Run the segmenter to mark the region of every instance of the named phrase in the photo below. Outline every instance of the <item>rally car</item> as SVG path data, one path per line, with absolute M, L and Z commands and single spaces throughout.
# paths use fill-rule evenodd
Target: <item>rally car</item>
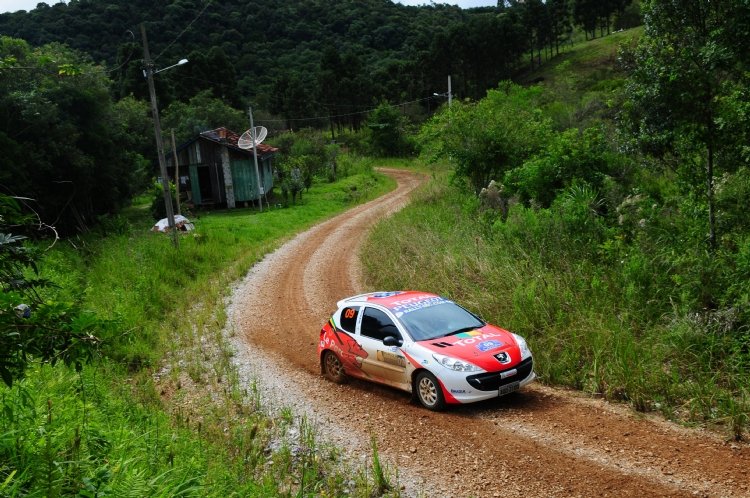
M 522 337 L 490 324 L 448 299 L 431 293 L 415 291 L 397 291 L 362 294 L 339 301 L 337 310 L 322 328 L 318 350 L 322 374 L 333 382 L 341 383 L 349 376 L 389 385 L 411 393 L 429 410 L 441 410 L 448 404 L 469 403 L 505 395 L 516 391 L 534 380 L 532 353 Z

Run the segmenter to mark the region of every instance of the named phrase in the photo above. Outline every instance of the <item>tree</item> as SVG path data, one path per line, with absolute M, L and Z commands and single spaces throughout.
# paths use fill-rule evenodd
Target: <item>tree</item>
M 505 81 L 495 90 L 488 91 L 486 99 L 474 104 L 455 101 L 451 108 L 445 108 L 423 127 L 418 139 L 422 153 L 430 159 L 449 157 L 455 164 L 455 175 L 468 179 L 476 195 L 493 180 L 502 179 L 506 171 L 521 166 L 523 162 L 538 152 L 548 142 L 551 131 L 551 121 L 543 117 L 537 106 L 542 90 L 538 87 L 524 88 Z
M 160 76 L 173 82 L 174 89 L 173 98 L 184 102 L 206 90 L 211 90 L 213 95 L 231 105 L 236 107 L 240 106 L 240 98 L 237 86 L 237 78 L 233 64 L 222 48 L 214 46 L 207 50 L 194 50 L 188 56 L 189 63 L 177 70 L 164 73 Z
M 748 83 L 748 56 L 741 40 L 747 39 L 750 22 L 750 6 L 730 0 L 652 0 L 643 3 L 646 22 L 645 34 L 632 59 L 633 71 L 628 87 L 629 101 L 626 123 L 635 134 L 642 151 L 661 158 L 675 156 L 684 166 L 681 170 L 696 191 L 703 190 L 707 209 L 708 241 L 710 249 L 715 249 L 717 241 L 714 193 L 715 170 L 731 171 L 737 167 L 742 144 L 737 141 L 737 127 L 747 129 L 747 118 L 738 114 L 749 105 L 746 90 Z M 698 176 L 691 173 L 690 164 L 697 158 L 702 158 L 704 173 Z
M 134 157 L 121 146 L 127 132 L 119 125 L 109 90 L 110 82 L 102 68 L 91 63 L 83 56 L 57 43 L 33 49 L 24 41 L 2 36 L 0 43 L 0 143 L 3 151 L 3 167 L 0 171 L 0 187 L 5 193 L 36 199 L 39 216 L 47 224 L 57 226 L 62 233 L 86 230 L 100 215 L 115 212 L 129 201 L 137 184 L 138 165 L 134 163 Z
M 312 104 L 311 91 L 309 87 L 303 81 L 299 74 L 290 71 L 282 75 L 274 82 L 273 89 L 270 100 L 270 106 L 269 110 L 274 114 L 278 114 L 285 118 L 287 129 L 292 130 L 300 123 L 300 126 L 310 125 L 310 122 L 297 120 L 312 116 L 315 112 Z
M 249 127 L 249 121 L 244 113 L 227 105 L 224 101 L 213 96 L 211 90 L 205 90 L 192 97 L 187 103 L 179 102 L 174 102 L 163 111 L 162 127 L 165 132 L 174 128 L 177 144 L 183 142 L 202 132 L 220 127 L 224 127 L 237 132 L 243 131 Z M 171 143 L 171 137 L 167 142 L 165 138 L 165 143 Z
M 575 0 L 573 12 L 575 23 L 583 28 L 587 40 L 590 33 L 592 38 L 596 38 L 596 30 L 599 17 L 599 8 L 601 0 Z
M 384 102 L 369 114 L 367 125 L 371 131 L 370 139 L 372 152 L 376 155 L 384 157 L 387 156 L 399 156 L 404 155 L 407 151 L 407 145 L 405 135 L 406 120 L 399 110 L 393 106 Z

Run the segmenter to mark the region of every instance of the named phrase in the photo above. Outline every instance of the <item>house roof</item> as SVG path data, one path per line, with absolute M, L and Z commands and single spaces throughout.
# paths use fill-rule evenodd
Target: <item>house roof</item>
M 218 143 L 223 144 L 236 150 L 245 152 L 252 154 L 251 149 L 243 149 L 238 146 L 238 142 L 240 135 L 224 127 L 220 127 L 213 130 L 204 131 L 200 133 L 200 137 Z M 278 148 L 262 143 L 256 146 L 259 156 L 264 156 L 278 152 Z

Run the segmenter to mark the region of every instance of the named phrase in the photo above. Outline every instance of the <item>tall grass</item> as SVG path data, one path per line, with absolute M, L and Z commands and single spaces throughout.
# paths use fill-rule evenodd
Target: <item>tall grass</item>
M 413 204 L 378 225 L 364 247 L 362 256 L 368 288 L 387 290 L 409 288 L 428 290 L 447 295 L 494 323 L 526 336 L 535 355 L 536 369 L 543 382 L 569 386 L 611 399 L 627 402 L 639 410 L 658 410 L 670 417 L 690 422 L 703 421 L 724 426 L 732 436 L 740 438 L 748 427 L 750 371 L 750 354 L 736 334 L 715 332 L 692 317 L 675 313 L 653 316 L 639 300 L 626 297 L 640 292 L 623 286 L 617 270 L 597 262 L 596 244 L 588 246 L 567 235 L 564 221 L 551 212 L 514 206 L 506 223 L 484 216 L 473 196 L 449 185 L 442 177 L 420 189 Z M 577 226 L 577 237 L 586 230 L 597 228 Z
M 288 451 L 288 445 L 275 445 L 273 441 L 288 440 L 290 425 L 273 418 L 260 403 L 257 392 L 240 386 L 221 335 L 224 323 L 223 300 L 237 280 L 260 258 L 296 233 L 356 203 L 371 199 L 393 187 L 394 182 L 372 171 L 372 165 L 358 159 L 350 164 L 349 176 L 334 184 L 316 183 L 297 205 L 261 212 L 240 209 L 191 215 L 197 230 L 181 234 L 179 250 L 172 247 L 168 236 L 149 232 L 151 223 L 140 204 L 120 218 L 115 236 L 81 238 L 60 243 L 46 258 L 43 275 L 61 284 L 56 299 L 82 300 L 86 307 L 119 323 L 118 332 L 105 339 L 101 357 L 78 373 L 63 366 L 33 366 L 25 380 L 15 383 L 12 389 L 0 386 L 0 493 L 4 496 L 315 496 L 366 495 L 368 485 L 351 486 L 350 476 L 366 473 L 364 469 L 348 468 L 337 459 L 338 452 L 317 444 L 315 430 L 303 422 L 296 425 L 302 453 Z

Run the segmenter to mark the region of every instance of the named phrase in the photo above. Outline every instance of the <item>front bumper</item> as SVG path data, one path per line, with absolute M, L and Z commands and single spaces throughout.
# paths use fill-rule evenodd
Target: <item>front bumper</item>
M 514 367 L 500 372 L 488 372 L 460 377 L 452 375 L 443 381 L 444 394 L 447 402 L 452 403 L 470 403 L 499 397 L 524 387 L 535 379 L 536 375 L 533 369 L 533 358 L 528 358 Z

